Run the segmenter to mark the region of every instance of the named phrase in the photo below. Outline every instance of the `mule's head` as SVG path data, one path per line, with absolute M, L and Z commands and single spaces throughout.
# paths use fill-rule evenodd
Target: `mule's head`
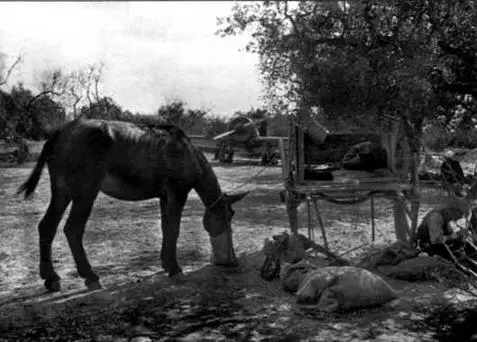
M 234 214 L 232 207 L 232 204 L 240 200 L 248 194 L 247 192 L 230 195 L 223 193 L 217 201 L 206 209 L 203 219 L 204 228 L 209 232 L 212 247 L 213 257 L 213 263 L 217 265 L 228 266 L 237 266 L 237 260 L 233 246 L 231 222 Z

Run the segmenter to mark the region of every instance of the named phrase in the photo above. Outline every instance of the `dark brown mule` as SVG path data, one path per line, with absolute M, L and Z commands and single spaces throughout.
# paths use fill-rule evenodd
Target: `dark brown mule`
M 210 236 L 215 265 L 237 265 L 237 260 L 233 248 L 231 222 L 233 212 L 231 204 L 243 198 L 246 193 L 228 195 L 222 192 L 214 171 L 202 153 L 192 145 L 188 137 L 178 128 L 172 125 L 157 126 L 160 130 L 140 127 L 126 122 L 94 120 L 76 120 L 67 124 L 46 142 L 36 165 L 29 179 L 19 188 L 18 193 L 25 192 L 25 198 L 33 193 L 46 163 L 50 174 L 51 198 L 47 211 L 39 224 L 40 256 L 40 276 L 45 280 L 44 285 L 50 291 L 60 291 L 60 278 L 53 268 L 51 253 L 51 247 L 60 221 L 68 205 L 72 201 L 72 207 L 64 229 L 79 274 L 90 289 L 100 288 L 99 278 L 94 272 L 87 258 L 83 245 L 83 233 L 99 190 L 117 199 L 135 201 L 160 197 L 161 223 L 163 235 L 161 257 L 163 267 L 172 276 L 181 274 L 176 255 L 176 248 L 182 211 L 189 192 L 195 189 L 206 208 L 202 223 Z

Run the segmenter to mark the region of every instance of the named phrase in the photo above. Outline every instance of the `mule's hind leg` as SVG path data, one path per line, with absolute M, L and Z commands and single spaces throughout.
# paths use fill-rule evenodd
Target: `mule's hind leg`
M 74 198 L 71 210 L 65 226 L 64 231 L 76 264 L 78 273 L 81 277 L 85 279 L 85 283 L 88 288 L 92 290 L 101 288 L 99 281 L 99 277 L 94 273 L 86 255 L 83 244 L 83 237 L 86 223 L 91 213 L 94 202 L 97 194 L 93 196 Z
M 47 210 L 38 227 L 39 233 L 40 261 L 40 277 L 45 280 L 44 285 L 48 291 L 55 292 L 60 290 L 60 278 L 54 270 L 52 259 L 52 243 L 57 231 L 58 224 L 60 222 L 65 210 L 70 202 L 68 197 L 53 190 L 51 199 Z

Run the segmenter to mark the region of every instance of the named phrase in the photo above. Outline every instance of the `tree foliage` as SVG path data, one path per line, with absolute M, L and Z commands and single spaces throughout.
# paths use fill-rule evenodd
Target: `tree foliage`
M 219 20 L 219 34 L 226 36 L 250 32 L 252 39 L 245 49 L 260 56 L 259 68 L 266 86 L 266 98 L 274 110 L 289 111 L 294 107 L 306 105 L 319 108 L 328 119 L 339 118 L 354 121 L 374 123 L 385 115 L 403 118 L 409 124 L 411 136 L 419 135 L 425 122 L 435 120 L 438 115 L 443 115 L 447 123 L 454 117 L 456 105 L 474 101 L 477 51 L 475 1 L 467 0 L 452 2 L 441 0 L 416 1 L 376 0 L 357 1 L 265 1 L 261 3 L 236 4 L 229 16 Z
M 38 78 L 38 87 L 40 90 L 39 96 L 47 95 L 59 102 L 76 117 L 83 112 L 84 106 L 89 105 L 90 107 L 104 99 L 101 93 L 101 86 L 104 69 L 104 63 L 100 62 L 83 66 L 74 70 L 65 71 L 59 68 L 55 68 L 42 71 Z
M 205 122 L 204 118 L 208 113 L 207 111 L 199 109 L 185 109 L 186 104 L 180 100 L 174 100 L 174 101 L 167 103 L 163 105 L 158 109 L 156 114 L 161 121 L 177 125 L 190 134 L 204 134 L 205 128 Z
M 0 91 L 0 138 L 10 140 L 20 136 L 33 139 L 44 139 L 53 131 L 65 121 L 65 112 L 62 106 L 48 97 L 37 97 L 28 89 L 24 88 L 23 84 L 20 83 L 12 87 L 11 92 Z

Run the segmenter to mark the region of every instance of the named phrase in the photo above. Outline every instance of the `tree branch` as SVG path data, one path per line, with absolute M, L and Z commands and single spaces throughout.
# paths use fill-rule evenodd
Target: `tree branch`
M 468 53 L 462 49 L 451 46 L 449 43 L 442 41 L 444 40 L 439 40 L 437 44 L 446 54 L 452 55 L 456 56 L 466 62 L 469 66 L 472 65 L 475 67 L 477 64 L 477 60 L 475 55 L 471 53 Z
M 18 55 L 16 59 L 7 71 L 5 78 L 2 80 L 0 80 L 0 86 L 2 86 L 6 84 L 14 69 L 22 60 L 21 55 Z
M 469 94 L 473 96 L 475 98 L 477 98 L 477 82 L 460 83 L 454 82 L 456 83 L 446 83 L 442 85 L 442 89 L 449 92 L 460 94 Z

